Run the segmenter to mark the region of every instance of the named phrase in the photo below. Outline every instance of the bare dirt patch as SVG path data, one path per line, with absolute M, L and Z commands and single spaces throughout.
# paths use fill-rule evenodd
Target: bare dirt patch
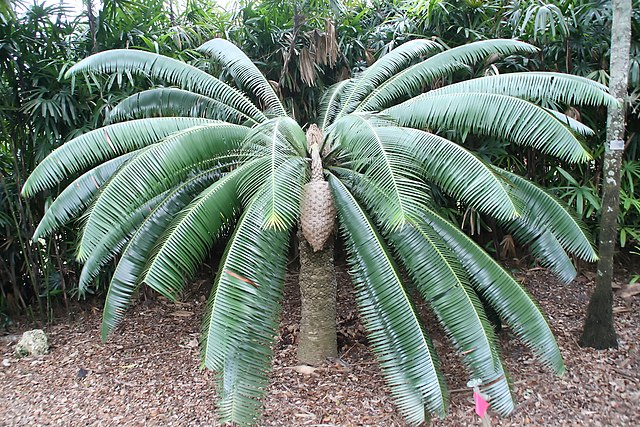
M 0 426 L 62 425 L 67 426 L 215 426 L 215 399 L 214 374 L 200 369 L 197 342 L 204 303 L 202 295 L 194 294 L 178 305 L 160 299 L 137 303 L 111 339 L 103 345 L 99 338 L 100 309 L 88 306 L 74 320 L 45 327 L 52 350 L 46 356 L 17 359 L 13 353 L 16 337 L 29 327 L 18 324 L 10 336 L 0 337 Z M 548 315 L 565 358 L 568 373 L 560 378 L 552 376 L 536 363 L 529 352 L 506 330 L 500 334 L 506 366 L 510 374 L 517 408 L 511 416 L 501 419 L 492 413 L 491 420 L 493 426 L 640 426 L 640 348 L 638 342 L 640 327 L 640 296 L 624 299 L 616 295 L 616 324 L 619 340 L 619 349 L 602 351 L 580 348 L 577 343 L 593 279 L 587 272 L 569 285 L 562 285 L 546 271 L 535 269 L 518 275 Z M 299 304 L 294 275 L 290 277 L 278 341 L 275 348 L 274 368 L 261 426 L 404 426 L 392 403 L 358 320 L 346 273 L 341 269 L 339 319 L 340 358 L 314 370 L 297 369 L 295 354 Z M 475 426 L 481 423 L 474 414 L 471 393 L 466 387 L 467 375 L 446 343 L 442 333 L 436 329 L 431 334 L 440 353 L 451 394 L 449 414 L 444 420 L 433 420 L 433 426 Z M 427 316 L 427 329 L 435 329 Z

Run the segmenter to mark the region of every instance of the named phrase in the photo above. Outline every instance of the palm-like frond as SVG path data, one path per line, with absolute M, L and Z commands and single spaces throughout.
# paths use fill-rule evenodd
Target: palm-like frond
M 247 57 L 245 53 L 233 44 L 224 39 L 216 38 L 201 45 L 197 50 L 212 55 L 233 77 L 239 86 L 249 93 L 253 93 L 264 105 L 267 112 L 277 116 L 286 116 L 285 109 L 273 89 L 271 85 L 251 60 Z
M 254 424 L 256 415 L 261 405 L 260 398 L 264 396 L 268 382 L 267 376 L 272 351 L 271 347 L 277 327 L 283 288 L 289 237 L 289 230 L 263 229 L 264 218 L 263 211 L 264 198 L 258 196 L 246 209 L 236 226 L 220 265 L 203 324 L 202 349 L 203 362 L 206 367 L 219 373 L 218 381 L 220 401 L 218 408 L 221 422 L 232 422 L 243 426 Z
M 498 344 L 492 327 L 488 321 L 479 299 L 471 286 L 466 273 L 453 253 L 441 240 L 434 230 L 417 224 L 409 224 L 391 235 L 391 241 L 399 259 L 406 268 L 424 299 L 428 302 L 465 363 L 471 370 L 472 377 L 481 380 L 483 385 L 488 385 L 484 390 L 490 397 L 492 407 L 504 415 L 511 412 L 514 406 L 498 350 Z
M 520 52 L 531 53 L 538 51 L 536 47 L 519 41 L 508 39 L 479 41 L 444 51 L 399 72 L 375 89 L 358 107 L 358 111 L 377 111 L 387 106 L 408 94 L 415 94 L 438 78 L 445 76 L 470 64 L 476 63 L 492 54 L 507 55 Z
M 122 251 L 134 234 L 148 217 L 159 211 L 161 207 L 170 204 L 176 208 L 185 204 L 206 185 L 221 175 L 220 166 L 206 170 L 184 181 L 173 189 L 164 192 L 145 203 L 128 215 L 123 215 L 119 222 L 117 227 L 112 227 L 110 231 L 104 236 L 100 242 L 92 251 L 85 262 L 80 276 L 78 285 L 80 292 L 85 292 L 90 283 L 99 273 L 102 268 Z
M 184 206 L 192 200 L 193 196 L 192 191 L 182 191 L 178 190 L 168 194 L 166 198 L 156 206 L 152 212 L 147 216 L 131 237 L 122 251 L 121 257 L 110 281 L 103 311 L 103 317 L 101 331 L 102 339 L 106 340 L 107 336 L 117 325 L 122 318 L 133 297 L 140 287 L 142 283 L 140 279 L 145 269 L 146 263 L 156 243 L 170 222 Z
M 325 131 L 335 118 L 339 112 L 341 104 L 340 100 L 344 95 L 346 85 L 350 84 L 351 79 L 347 79 L 331 86 L 328 90 L 324 92 L 320 102 L 319 113 L 320 120 L 319 121 L 320 128 Z
M 151 260 L 142 281 L 155 290 L 171 300 L 176 300 L 182 291 L 186 280 L 190 278 L 201 263 L 212 245 L 236 216 L 240 206 L 237 194 L 238 180 L 245 174 L 261 170 L 260 163 L 267 163 L 267 159 L 258 159 L 251 162 L 243 164 L 201 192 L 172 222 L 149 258 Z
M 341 108 L 338 117 L 354 111 L 363 99 L 381 84 L 398 73 L 399 71 L 404 69 L 413 61 L 421 56 L 437 50 L 443 49 L 441 45 L 433 41 L 420 39 L 407 42 L 394 49 L 379 59 L 356 78 L 351 80 L 348 85 L 343 86 L 344 94 L 341 101 Z
M 381 112 L 396 119 L 400 125 L 423 129 L 456 129 L 460 131 L 468 130 L 474 133 L 500 138 L 519 144 L 531 146 L 544 152 L 568 161 L 576 162 L 588 160 L 590 156 L 581 143 L 570 130 L 544 109 L 530 102 L 506 95 L 486 93 L 460 93 L 439 95 L 429 92 L 387 109 Z
M 120 102 L 111 111 L 108 118 L 110 122 L 118 122 L 128 120 L 160 116 L 193 117 L 200 117 L 240 124 L 246 123 L 251 125 L 259 123 L 240 111 L 222 102 L 203 95 L 177 88 L 154 88 L 131 95 Z
M 152 197 L 171 188 L 174 184 L 187 176 L 193 168 L 202 162 L 215 162 L 216 157 L 226 154 L 238 147 L 250 131 L 245 127 L 219 122 L 212 125 L 192 127 L 186 130 L 175 133 L 161 142 L 145 150 L 124 165 L 102 191 L 88 217 L 78 249 L 78 259 L 85 259 L 114 224 L 118 223 L 119 217 L 124 213 L 130 212 Z
M 201 70 L 178 60 L 150 52 L 125 49 L 116 49 L 98 53 L 88 57 L 77 63 L 66 72 L 65 77 L 68 78 L 79 73 L 136 73 L 163 80 L 180 88 L 207 96 L 237 109 L 258 122 L 265 120 L 266 116 L 247 98 L 239 91 Z
M 165 192 L 148 201 L 137 209 L 129 214 L 122 217 L 117 227 L 112 228 L 109 232 L 91 253 L 84 263 L 78 282 L 78 291 L 80 295 L 85 295 L 91 282 L 100 272 L 103 267 L 117 256 L 123 249 L 129 241 L 134 232 L 138 229 L 147 216 L 152 213 L 154 209 L 166 196 L 168 192 Z
M 577 133 L 584 136 L 589 136 L 594 135 L 594 131 L 590 128 L 577 120 L 569 116 L 558 111 L 553 110 L 547 108 L 546 111 L 553 115 L 557 119 L 562 123 Z
M 45 189 L 51 188 L 68 177 L 95 165 L 118 156 L 144 147 L 157 142 L 171 134 L 196 126 L 217 123 L 208 119 L 188 118 L 151 118 L 114 124 L 88 132 L 67 142 L 48 155 L 35 169 L 25 183 L 22 192 L 24 196 L 29 196 Z
M 368 184 L 373 186 L 377 189 L 376 193 L 366 191 L 361 194 L 365 202 L 379 217 L 382 228 L 387 231 L 398 228 L 405 223 L 411 205 L 421 198 L 423 193 L 413 178 L 417 169 L 415 162 L 405 157 L 396 155 L 385 146 L 385 141 L 379 130 L 383 129 L 376 126 L 375 120 L 370 120 L 367 116 L 351 114 L 336 121 L 332 132 L 339 144 L 339 149 L 348 156 L 351 170 L 364 175 Z
M 429 209 L 424 209 L 421 215 L 422 225 L 432 227 L 456 255 L 471 280 L 472 285 L 491 305 L 519 337 L 545 365 L 550 366 L 557 374 L 562 374 L 565 370 L 561 355 L 554 337 L 544 316 L 534 301 L 522 287 L 494 260 L 466 235 L 456 227 Z
M 496 172 L 508 180 L 507 188 L 514 198 L 519 199 L 524 207 L 522 216 L 536 228 L 549 230 L 557 237 L 559 242 L 571 253 L 588 262 L 593 262 L 597 260 L 597 255 L 593 247 L 592 239 L 583 223 L 568 211 L 563 203 L 533 183 L 519 176 L 495 167 Z
M 609 106 L 616 105 L 618 102 L 613 96 L 609 95 L 607 87 L 595 81 L 578 76 L 549 72 L 522 72 L 489 76 L 467 80 L 430 91 L 434 95 L 460 93 L 492 93 L 512 96 L 538 103 L 560 103 L 574 105 Z
M 119 168 L 123 164 L 137 152 L 132 152 L 106 162 L 90 170 L 82 175 L 66 187 L 51 204 L 45 213 L 34 233 L 32 240 L 36 240 L 49 234 L 54 230 L 70 221 L 76 217 L 90 205 L 95 198 L 100 188 Z
M 395 157 L 401 156 L 406 162 L 416 164 L 417 173 L 425 179 L 434 182 L 444 190 L 479 210 L 501 219 L 512 219 L 519 215 L 510 195 L 502 185 L 502 180 L 493 173 L 493 169 L 473 154 L 458 145 L 440 136 L 419 130 L 395 126 L 375 129 L 383 141 L 385 150 Z
M 575 277 L 577 273 L 569 257 L 560 243 L 553 233 L 547 229 L 540 229 L 521 219 L 517 219 L 507 224 L 506 228 L 520 244 L 527 245 L 529 250 L 540 262 L 540 264 L 548 268 L 562 280 L 567 283 L 571 282 Z
M 253 157 L 261 157 L 269 159 L 269 165 L 260 178 L 263 183 L 256 186 L 254 179 L 249 183 L 243 183 L 241 193 L 249 197 L 253 196 L 257 187 L 264 186 L 267 201 L 265 207 L 265 226 L 282 230 L 291 228 L 298 221 L 302 188 L 307 179 L 306 162 L 303 157 L 306 150 L 306 138 L 303 131 L 296 122 L 287 117 L 283 117 L 270 120 L 255 127 L 251 135 L 245 140 L 243 147 Z
M 350 272 L 356 287 L 359 309 L 372 345 L 400 412 L 412 424 L 420 424 L 427 418 L 426 411 L 444 414 L 446 399 L 444 382 L 439 371 L 438 363 L 431 343 L 424 333 L 418 317 L 403 286 L 396 268 L 381 238 L 365 213 L 340 180 L 330 175 L 329 182 L 336 201 L 340 226 L 349 254 Z

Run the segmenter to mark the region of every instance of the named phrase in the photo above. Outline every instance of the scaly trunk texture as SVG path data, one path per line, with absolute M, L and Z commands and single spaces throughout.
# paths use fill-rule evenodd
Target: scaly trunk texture
M 320 153 L 320 148 L 323 138 L 322 133 L 317 126 L 311 125 L 307 131 L 307 145 L 312 158 L 311 171 L 311 181 L 305 186 L 301 209 L 301 226 L 298 235 L 300 244 L 299 249 L 300 266 L 299 281 L 301 296 L 301 321 L 298 345 L 298 359 L 301 363 L 316 365 L 323 362 L 329 357 L 335 357 L 337 353 L 336 320 L 336 280 L 333 253 L 333 231 L 335 220 L 335 209 L 330 189 L 324 178 Z
M 603 166 L 603 189 L 599 241 L 599 258 L 596 280 L 596 288 L 590 299 L 583 331 L 579 342 L 581 346 L 599 349 L 616 348 L 618 344 L 613 321 L 613 298 L 611 285 L 613 277 L 613 259 L 617 237 L 617 218 L 619 210 L 620 170 L 624 147 L 625 119 L 628 84 L 632 2 L 628 0 L 615 0 L 612 2 L 613 12 L 611 44 L 610 93 L 620 101 L 620 105 L 609 107 L 607 125 L 607 141 Z
M 336 357 L 337 353 L 336 318 L 336 279 L 334 263 L 334 249 L 333 238 L 329 239 L 323 250 L 315 252 L 311 246 L 299 232 L 299 253 L 300 263 L 299 282 L 301 297 L 301 319 L 298 346 L 298 359 L 300 363 L 315 365 L 321 364 L 329 357 Z

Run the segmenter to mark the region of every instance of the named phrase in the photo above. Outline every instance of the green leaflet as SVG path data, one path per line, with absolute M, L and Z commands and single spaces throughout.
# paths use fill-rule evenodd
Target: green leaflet
M 375 228 L 355 199 L 335 176 L 329 175 L 329 182 L 335 198 L 340 226 L 349 255 L 350 272 L 356 287 L 359 310 L 385 377 L 399 410 L 408 422 L 417 425 L 428 419 L 428 411 L 444 415 L 446 402 L 445 386 L 432 345 L 424 332 L 387 250 Z
M 46 157 L 34 170 L 25 183 L 22 192 L 26 196 L 30 196 L 41 190 L 51 188 L 70 176 L 104 161 L 155 143 L 172 134 L 196 126 L 209 124 L 217 122 L 206 119 L 188 118 L 149 118 L 110 125 L 89 132 L 73 139 L 62 145 Z
M 203 323 L 202 343 L 201 347 L 203 365 L 219 373 L 218 388 L 220 399 L 218 410 L 221 422 L 232 422 L 244 426 L 253 425 L 262 406 L 260 400 L 266 392 L 272 352 L 271 347 L 278 324 L 283 289 L 290 230 L 281 231 L 271 228 L 265 229 L 262 225 L 265 219 L 263 214 L 264 198 L 257 194 L 241 217 L 229 242 L 219 268 Z

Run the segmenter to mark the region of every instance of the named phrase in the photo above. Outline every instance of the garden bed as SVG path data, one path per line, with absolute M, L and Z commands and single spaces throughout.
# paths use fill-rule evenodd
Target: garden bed
M 138 302 L 106 344 L 99 340 L 101 308 L 87 305 L 78 310 L 74 319 L 45 327 L 52 349 L 46 356 L 17 359 L 13 352 L 16 339 L 29 326 L 18 323 L 0 342 L 0 424 L 10 426 L 58 425 L 77 426 L 196 426 L 215 425 L 215 397 L 214 374 L 200 369 L 197 342 L 204 303 L 205 282 L 196 282 L 196 290 L 180 304 L 172 304 L 159 297 Z M 562 378 L 554 377 L 541 367 L 507 329 L 500 333 L 506 367 L 509 372 L 517 405 L 516 411 L 505 419 L 491 413 L 492 426 L 640 426 L 640 347 L 640 296 L 624 299 L 615 297 L 616 325 L 619 341 L 619 349 L 600 351 L 580 348 L 577 343 L 593 281 L 593 274 L 582 274 L 569 285 L 560 284 L 547 270 L 536 269 L 517 274 L 547 313 L 565 359 L 567 372 Z M 295 352 L 299 304 L 294 275 L 289 277 L 285 307 L 277 344 L 272 380 L 260 426 L 404 426 L 392 403 L 356 315 L 346 273 L 341 269 L 339 274 L 340 318 L 339 331 L 341 357 L 315 369 L 297 367 Z M 445 420 L 433 420 L 435 426 L 462 426 L 481 425 L 474 413 L 471 392 L 466 386 L 466 373 L 438 330 L 431 333 L 440 354 L 451 394 L 449 413 Z M 433 329 L 432 320 L 427 312 L 427 329 Z

